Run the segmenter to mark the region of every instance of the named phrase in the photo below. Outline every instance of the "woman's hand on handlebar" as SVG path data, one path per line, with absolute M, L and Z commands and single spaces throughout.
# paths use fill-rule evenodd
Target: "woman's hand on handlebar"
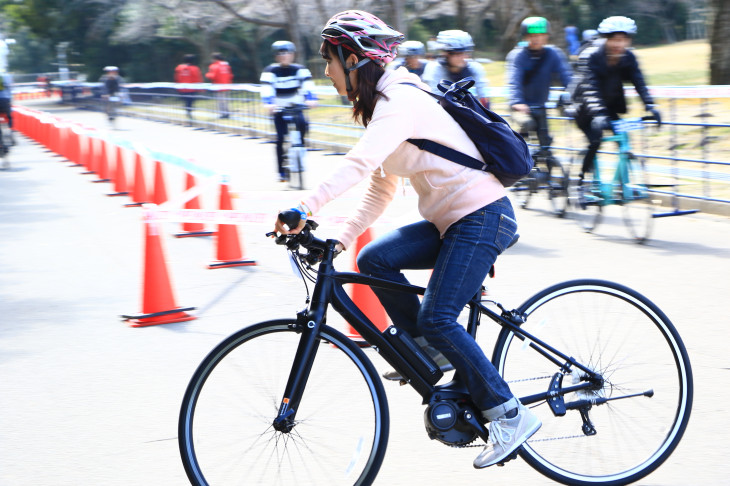
M 280 211 L 276 220 L 275 227 L 275 231 L 279 234 L 299 234 L 306 224 L 306 218 L 301 218 L 299 212 L 295 209 Z

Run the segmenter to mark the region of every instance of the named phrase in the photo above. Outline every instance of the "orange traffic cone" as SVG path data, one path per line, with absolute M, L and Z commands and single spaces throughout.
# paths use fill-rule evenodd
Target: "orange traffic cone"
M 242 255 L 242 249 L 239 238 L 237 226 L 232 224 L 219 224 L 217 234 L 216 243 L 217 247 L 216 254 L 217 261 L 208 265 L 209 269 L 239 266 L 245 266 L 256 265 L 255 260 L 248 259 L 244 259 Z M 233 208 L 227 182 L 221 185 L 219 210 L 232 210 Z
M 85 165 L 88 170 L 81 174 L 95 174 L 97 169 L 96 170 L 98 156 L 97 149 L 97 140 L 93 137 L 87 136 L 87 143 L 86 145 L 87 149 L 87 153 L 85 159 Z
M 380 331 L 384 331 L 389 325 L 388 317 L 382 305 L 377 297 L 369 286 L 360 284 L 355 284 L 352 288 L 351 297 L 353 301 L 364 313 L 368 318 Z M 361 249 L 373 239 L 371 227 L 356 239 L 353 261 L 354 272 L 359 272 L 356 261 L 357 256 Z M 348 324 L 348 336 L 356 342 L 363 344 L 362 337 Z
M 100 146 L 99 149 L 99 153 L 97 163 L 97 170 L 99 177 L 99 179 L 92 181 L 96 183 L 103 182 L 110 182 L 109 167 L 107 147 L 107 140 L 99 139 Z
M 127 187 L 127 180 L 123 155 L 122 148 L 118 145 L 116 149 L 115 169 L 113 177 L 114 189 L 115 192 L 107 195 L 109 196 L 120 196 L 129 194 Z
M 143 292 L 142 315 L 126 315 L 120 316 L 125 320 L 130 322 L 132 327 L 139 327 L 187 321 L 196 318 L 186 313 L 195 307 L 183 308 L 178 308 L 175 302 L 159 234 L 158 224 L 153 222 L 145 222 L 145 249 L 143 279 Z
M 147 187 L 145 182 L 144 169 L 142 163 L 142 158 L 140 154 L 136 152 L 135 157 L 135 169 L 133 187 L 131 197 L 133 202 L 131 203 L 125 204 L 125 207 L 136 207 L 149 202 Z
M 155 162 L 154 186 L 152 198 L 152 202 L 157 205 L 161 205 L 168 200 L 167 192 L 164 177 L 162 163 L 158 161 Z
M 209 236 L 214 234 L 214 232 L 205 230 L 205 226 L 203 223 L 185 222 L 182 225 L 182 232 L 174 235 L 177 237 L 186 237 Z M 184 206 L 185 209 L 200 209 L 201 207 L 199 198 L 196 194 L 196 196 L 187 201 Z M 190 173 L 186 173 L 186 191 L 192 189 L 195 185 L 195 177 Z

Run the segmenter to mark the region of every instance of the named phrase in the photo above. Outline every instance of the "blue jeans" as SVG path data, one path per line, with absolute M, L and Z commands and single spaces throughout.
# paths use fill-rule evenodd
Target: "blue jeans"
M 517 407 L 517 401 L 507 385 L 476 342 L 456 320 L 466 304 L 478 292 L 497 256 L 504 251 L 514 238 L 517 227 L 513 209 L 508 198 L 504 197 L 466 216 L 452 225 L 442 239 L 438 230 L 431 222 L 424 221 L 405 226 L 380 237 L 364 247 L 358 255 L 357 264 L 361 273 L 408 284 L 401 270 L 410 269 L 434 269 L 421 303 L 416 295 L 381 289 L 373 289 L 396 326 L 414 337 L 424 336 L 430 344 L 444 354 L 464 381 L 475 404 L 490 421 Z

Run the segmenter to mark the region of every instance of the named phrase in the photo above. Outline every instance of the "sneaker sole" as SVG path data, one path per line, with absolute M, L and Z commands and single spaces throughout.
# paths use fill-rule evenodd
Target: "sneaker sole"
M 538 422 L 534 425 L 532 429 L 527 430 L 515 444 L 509 449 L 500 457 L 484 465 L 473 464 L 475 469 L 482 469 L 502 462 L 525 443 L 528 439 L 538 431 L 542 425 L 542 422 L 538 420 Z

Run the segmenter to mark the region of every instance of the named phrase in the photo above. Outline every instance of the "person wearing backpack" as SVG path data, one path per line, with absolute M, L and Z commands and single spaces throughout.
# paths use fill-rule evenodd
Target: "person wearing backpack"
M 485 108 L 489 108 L 488 85 L 486 74 L 482 65 L 470 58 L 474 48 L 474 43 L 470 34 L 460 30 L 446 30 L 438 33 L 436 40 L 442 50 L 442 56 L 428 63 L 424 70 L 422 78 L 431 88 L 432 92 L 438 93 L 437 85 L 443 80 L 455 82 L 468 77 L 474 78 L 475 82 L 471 92 L 478 98 Z
M 633 35 L 637 33 L 637 26 L 632 19 L 621 16 L 613 16 L 603 20 L 597 29 L 601 38 L 595 41 L 579 56 L 577 72 L 569 88 L 573 104 L 574 117 L 579 128 L 584 132 L 589 142 L 583 161 L 579 177 L 582 182 L 586 173 L 593 171 L 594 159 L 601 144 L 603 130 L 613 130 L 612 122 L 620 119 L 619 115 L 627 113 L 627 104 L 624 94 L 623 82 L 628 81 L 632 83 L 648 111 L 656 118 L 657 123 L 661 124 L 661 116 L 654 104 L 635 55 L 630 50 Z
M 508 82 L 510 96 L 509 103 L 516 123 L 520 128 L 520 133 L 526 136 L 531 132 L 536 132 L 541 150 L 545 149 L 552 144 L 545 107 L 553 80 L 558 80 L 561 86 L 566 87 L 570 84 L 572 73 L 567 57 L 559 48 L 547 44 L 550 33 L 550 23 L 544 17 L 527 17 L 521 24 L 521 33 L 527 45 L 515 55 Z
M 175 83 L 188 84 L 202 83 L 203 79 L 199 67 L 195 65 L 195 54 L 186 54 L 183 59 L 182 63 L 175 67 L 174 77 Z M 192 124 L 192 116 L 193 106 L 198 90 L 190 88 L 181 88 L 178 89 L 185 107 L 186 112 L 189 124 Z
M 392 61 L 404 36 L 373 15 L 366 12 L 352 10 L 335 14 L 323 28 L 320 52 L 326 63 L 325 73 L 338 93 L 353 102 L 353 116 L 366 128 L 361 139 L 345 156 L 342 164 L 294 208 L 303 216 L 298 227 L 290 228 L 277 218 L 275 232 L 294 235 L 303 229 L 306 219 L 365 179 L 369 179 L 368 189 L 354 211 L 340 229 L 338 249 L 352 249 L 357 237 L 375 222 L 395 196 L 401 179 L 408 178 L 418 197 L 418 208 L 423 219 L 380 236 L 360 250 L 356 263 L 362 273 L 407 284 L 403 269 L 433 269 L 422 301 L 415 295 L 373 289 L 396 326 L 411 335 L 444 370 L 455 369 L 464 380 L 483 420 L 489 423 L 491 441 L 474 461 L 474 467 L 483 468 L 503 461 L 542 426 L 540 420 L 519 402 L 481 348 L 456 320 L 465 305 L 479 291 L 496 258 L 516 240 L 517 223 L 506 189 L 493 173 L 463 166 L 418 147 L 408 140 L 428 139 L 484 162 L 484 158 L 470 137 L 453 117 L 427 93 L 428 86 L 404 68 L 387 70 L 383 67 Z M 390 371 L 385 378 L 398 379 L 397 373 Z

